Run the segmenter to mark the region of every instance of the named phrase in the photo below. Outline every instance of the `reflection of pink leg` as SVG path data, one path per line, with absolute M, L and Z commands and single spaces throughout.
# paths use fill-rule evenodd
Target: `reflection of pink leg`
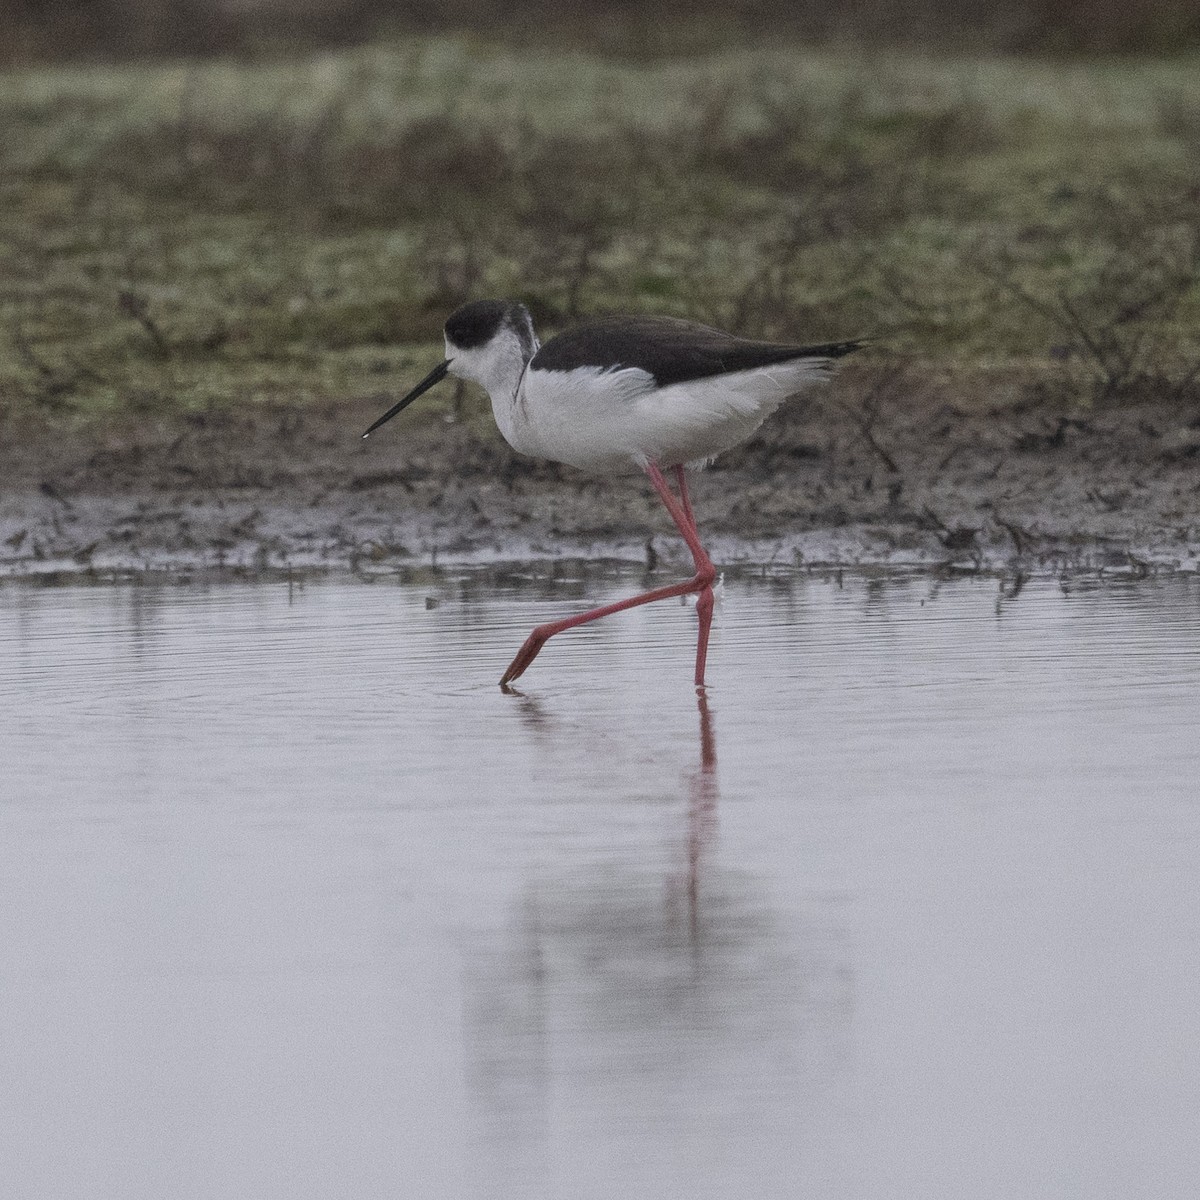
M 699 624 L 696 659 L 695 682 L 696 687 L 704 687 L 704 681 L 706 660 L 714 603 L 713 591 L 711 585 L 701 590 L 697 598 L 696 607 Z M 685 468 L 678 464 L 674 469 L 680 493 L 681 505 L 694 535 L 698 538 L 697 527 L 688 492 Z
M 700 722 L 700 771 L 691 777 L 690 788 L 688 843 L 688 878 L 689 924 L 693 942 L 699 941 L 699 870 L 702 851 L 714 836 L 718 795 L 716 738 L 705 689 L 697 688 L 697 697 Z
M 646 465 L 646 472 L 693 555 L 696 571 L 694 578 L 682 583 L 657 589 L 562 620 L 538 626 L 531 633 L 503 675 L 500 683 L 503 688 L 517 678 L 528 668 L 549 638 L 566 630 L 639 605 L 695 592 L 701 594 L 697 606 L 699 612 L 704 596 L 708 597 L 706 612 L 701 614 L 702 635 L 697 654 L 696 685 L 703 686 L 703 676 L 712 606 L 712 585 L 716 578 L 716 571 L 699 541 L 694 522 L 676 499 L 657 465 L 652 462 Z

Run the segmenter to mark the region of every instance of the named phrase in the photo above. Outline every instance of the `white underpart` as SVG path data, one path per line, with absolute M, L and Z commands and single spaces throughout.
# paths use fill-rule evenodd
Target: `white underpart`
M 659 387 L 648 373 L 637 368 L 608 371 L 590 367 L 567 371 L 527 371 L 514 404 L 518 440 L 509 439 L 518 450 L 585 468 L 612 470 L 653 461 L 664 467 L 706 461 L 746 440 L 782 403 L 825 375 L 823 361 L 805 360 Z
M 448 344 L 451 372 L 481 383 L 489 393 L 496 422 L 505 439 L 521 453 L 588 469 L 615 470 L 641 467 L 651 460 L 663 467 L 707 461 L 747 439 L 785 400 L 828 376 L 829 359 L 807 359 L 659 387 L 649 373 L 638 368 L 605 369 L 592 366 L 565 371 L 524 369 L 517 336 L 504 331 L 485 346 L 466 352 Z

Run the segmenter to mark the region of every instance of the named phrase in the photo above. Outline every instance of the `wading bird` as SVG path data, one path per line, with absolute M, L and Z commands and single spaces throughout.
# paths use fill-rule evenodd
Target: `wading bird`
M 859 340 L 813 345 L 776 344 L 745 339 L 693 322 L 664 317 L 613 317 L 583 324 L 539 345 L 528 309 L 518 303 L 482 299 L 457 309 L 444 324 L 446 359 L 363 433 L 364 439 L 449 374 L 480 384 L 489 394 L 496 423 L 507 442 L 519 453 L 605 473 L 637 467 L 646 472 L 692 554 L 696 574 L 690 579 L 535 628 L 501 677 L 504 688 L 527 669 L 550 636 L 640 604 L 695 593 L 699 625 L 694 684 L 703 687 L 717 572 L 701 544 L 688 494 L 685 466 L 702 464 L 747 439 L 782 403 L 812 383 L 827 378 L 835 361 L 861 347 Z M 680 492 L 677 499 L 662 472 L 673 471 Z

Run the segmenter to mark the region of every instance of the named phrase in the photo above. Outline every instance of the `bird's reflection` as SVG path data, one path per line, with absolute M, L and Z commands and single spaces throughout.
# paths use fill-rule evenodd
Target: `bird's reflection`
M 699 735 L 698 742 L 698 767 L 685 775 L 687 808 L 685 889 L 687 897 L 688 927 L 693 941 L 699 938 L 700 874 L 705 850 L 715 839 L 719 798 L 717 743 L 714 717 L 705 688 L 699 686 L 696 690 Z M 518 700 L 521 723 L 537 739 L 553 740 L 558 732 L 558 723 L 541 700 L 510 687 L 507 692 Z
M 618 758 L 639 763 L 634 783 L 603 795 L 584 790 L 558 798 L 539 837 L 524 884 L 507 913 L 472 945 L 465 959 L 466 1064 L 492 1195 L 530 1195 L 529 1181 L 554 1176 L 553 1166 L 607 1154 L 632 1136 L 718 1145 L 730 1126 L 750 1121 L 756 1134 L 720 1151 L 755 1163 L 798 1121 L 797 1108 L 820 1103 L 824 1051 L 847 1020 L 842 970 L 830 955 L 827 931 L 791 921 L 776 908 L 769 883 L 756 871 L 722 865 L 718 850 L 718 713 L 706 692 L 699 691 L 692 720 L 691 761 L 680 770 L 678 757 L 659 783 L 657 768 L 676 754 L 679 744 L 656 727 L 653 738 L 618 709 L 608 720 L 555 715 L 552 702 L 519 697 L 521 723 L 543 763 L 565 765 L 575 781 L 631 776 L 612 769 Z
M 554 728 L 554 719 L 543 702 L 536 697 L 525 693 L 516 687 L 508 686 L 505 692 L 517 700 L 520 717 L 523 725 L 534 734 L 552 733 Z
M 714 721 L 705 688 L 697 688 L 700 758 L 699 768 L 688 777 L 687 839 L 687 870 L 688 926 L 693 943 L 698 943 L 700 936 L 700 875 L 702 858 L 706 849 L 715 839 L 719 796 L 717 769 L 717 747 Z

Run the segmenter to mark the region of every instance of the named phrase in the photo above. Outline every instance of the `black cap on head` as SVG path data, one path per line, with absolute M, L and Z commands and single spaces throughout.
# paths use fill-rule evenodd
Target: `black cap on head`
M 451 314 L 444 326 L 445 335 L 451 345 L 463 350 L 478 348 L 492 340 L 505 325 L 517 333 L 523 343 L 532 341 L 533 335 L 532 321 L 524 305 L 514 302 L 494 300 L 479 300 L 464 305 Z
M 481 300 L 466 304 L 455 311 L 447 320 L 444 327 L 445 335 L 450 343 L 462 349 L 471 349 L 484 345 L 493 338 L 505 320 L 510 305 L 503 301 Z

